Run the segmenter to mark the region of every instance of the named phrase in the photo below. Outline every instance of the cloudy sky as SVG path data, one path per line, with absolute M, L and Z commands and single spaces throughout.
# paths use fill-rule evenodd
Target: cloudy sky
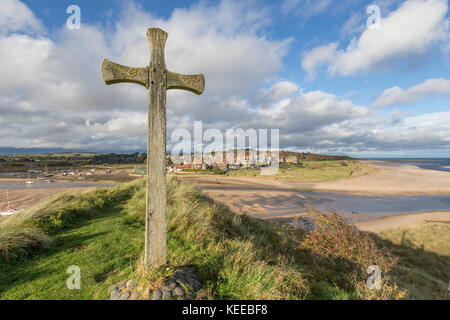
M 203 129 L 260 128 L 280 128 L 280 147 L 284 149 L 371 157 L 384 156 L 450 157 L 450 38 L 448 4 L 446 0 L 381 0 L 367 1 L 353 0 L 205 1 L 174 1 L 0 0 L 0 150 L 34 148 L 45 150 L 63 148 L 72 150 L 125 152 L 146 151 L 147 94 L 144 87 L 131 84 L 105 86 L 101 76 L 101 65 L 104 58 L 129 66 L 146 66 L 150 60 L 146 28 L 159 27 L 170 33 L 165 53 L 168 70 L 185 74 L 205 73 L 207 90 L 202 96 L 180 91 L 168 91 L 168 138 L 175 129 L 184 128 L 192 130 L 194 121 L 203 121 Z M 68 30 L 66 9 L 71 3 L 81 7 L 81 29 Z M 368 28 L 367 21 L 375 22 L 366 10 L 372 4 L 379 6 L 381 14 L 379 28 Z

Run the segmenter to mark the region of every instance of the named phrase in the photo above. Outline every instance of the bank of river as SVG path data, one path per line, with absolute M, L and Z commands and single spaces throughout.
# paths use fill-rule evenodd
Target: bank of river
M 394 215 L 404 215 L 414 213 L 436 211 L 450 211 L 450 193 L 436 194 L 362 194 L 345 192 L 323 191 L 319 190 L 309 191 L 302 190 L 296 183 L 290 183 L 247 178 L 221 177 L 208 176 L 210 177 L 196 177 L 186 178 L 213 199 L 226 205 L 235 212 L 263 219 L 271 219 L 286 218 L 306 213 L 314 208 L 324 212 L 337 212 L 354 222 L 375 220 Z M 313 184 L 310 189 L 314 189 Z
M 0 181 L 0 211 L 7 210 L 8 206 L 13 206 L 22 209 L 26 209 L 44 201 L 58 194 L 69 192 L 74 193 L 81 192 L 90 188 L 101 186 L 109 186 L 95 183 L 77 182 L 53 182 L 49 183 L 45 181 L 37 181 L 33 184 L 30 185 L 25 183 L 25 180 L 17 181 Z
M 388 216 L 433 211 L 443 211 L 450 210 L 450 195 L 424 195 L 412 196 L 392 195 L 370 196 L 340 193 L 316 192 L 310 192 L 296 190 L 289 194 L 293 197 L 301 198 L 303 211 L 298 208 L 292 208 L 293 211 L 306 212 L 307 208 L 315 208 L 324 212 L 337 212 L 354 222 L 374 220 Z M 271 213 L 260 215 L 260 217 L 269 218 L 274 218 L 286 215 L 286 211 L 278 213 Z
M 0 192 L 5 189 L 10 190 L 23 190 L 44 189 L 50 189 L 73 188 L 86 188 L 93 187 L 101 186 L 103 185 L 94 183 L 72 182 L 49 182 L 45 181 L 36 181 L 32 184 L 26 184 L 25 181 L 0 181 Z

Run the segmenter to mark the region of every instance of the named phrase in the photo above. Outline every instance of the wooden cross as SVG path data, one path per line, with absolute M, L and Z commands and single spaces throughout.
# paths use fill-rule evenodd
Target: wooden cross
M 146 268 L 163 265 L 166 263 L 166 90 L 175 89 L 187 90 L 200 95 L 204 91 L 205 81 L 203 74 L 195 75 L 183 75 L 171 72 L 166 69 L 164 54 L 166 41 L 168 36 L 166 32 L 158 28 L 152 28 L 147 30 L 147 36 L 151 51 L 150 65 L 143 68 L 132 68 L 116 64 L 106 59 L 104 60 L 102 68 L 103 79 L 107 85 L 125 82 L 140 84 L 147 88 L 149 94 L 147 144 L 147 172 L 145 252 L 144 262 Z

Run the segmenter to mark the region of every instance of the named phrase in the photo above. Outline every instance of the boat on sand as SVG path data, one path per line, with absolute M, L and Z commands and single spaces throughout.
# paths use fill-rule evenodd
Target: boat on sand
M 0 211 L 0 215 L 3 216 L 8 216 L 16 214 L 24 211 L 24 209 L 20 209 L 16 207 L 10 205 L 9 195 L 8 194 L 7 190 L 5 190 L 6 199 L 7 205 L 7 211 Z M 2 210 L 2 206 L 0 206 L 0 210 Z M 3 203 L 2 204 L 3 206 Z

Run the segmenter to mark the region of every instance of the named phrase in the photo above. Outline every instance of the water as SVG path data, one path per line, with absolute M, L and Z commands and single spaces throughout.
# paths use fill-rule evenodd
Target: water
M 27 172 L 0 172 L 0 177 L 4 177 L 7 176 L 5 177 L 11 176 L 19 178 L 23 177 L 27 177 Z
M 384 165 L 389 165 L 393 166 L 400 165 L 405 165 L 416 166 L 423 169 L 450 172 L 450 158 L 429 158 L 401 159 L 379 158 L 375 158 L 373 159 L 367 159 L 370 160 L 385 161 Z
M 17 190 L 38 189 L 42 189 L 65 188 L 85 188 L 103 186 L 100 184 L 89 183 L 77 182 L 57 182 L 49 183 L 45 181 L 41 182 L 36 182 L 32 185 L 27 184 L 23 181 L 15 182 L 17 181 L 0 181 L 0 192 L 5 189 L 10 190 Z
M 285 216 L 295 215 L 300 213 L 307 212 L 309 208 L 315 208 L 323 212 L 336 212 L 348 218 L 353 221 L 362 221 L 375 220 L 387 216 L 398 215 L 431 211 L 450 211 L 450 194 L 428 195 L 382 195 L 372 196 L 344 193 L 308 191 L 258 184 L 253 185 L 244 185 L 243 190 L 252 192 L 252 199 L 237 196 L 233 200 L 233 205 L 237 207 L 243 207 L 251 205 L 256 202 L 263 208 L 267 208 L 266 213 L 258 213 L 253 216 L 266 219 L 279 218 Z M 229 190 L 235 191 L 240 189 L 239 187 L 220 184 L 211 186 L 204 189 L 227 192 Z M 272 196 L 266 196 L 267 192 Z
M 377 219 L 386 216 L 397 215 L 430 211 L 445 211 L 450 210 L 450 195 L 429 195 L 407 196 L 397 195 L 369 196 L 346 194 L 319 192 L 300 192 L 305 196 L 309 205 L 325 211 L 334 211 L 342 214 L 355 221 L 364 221 Z

